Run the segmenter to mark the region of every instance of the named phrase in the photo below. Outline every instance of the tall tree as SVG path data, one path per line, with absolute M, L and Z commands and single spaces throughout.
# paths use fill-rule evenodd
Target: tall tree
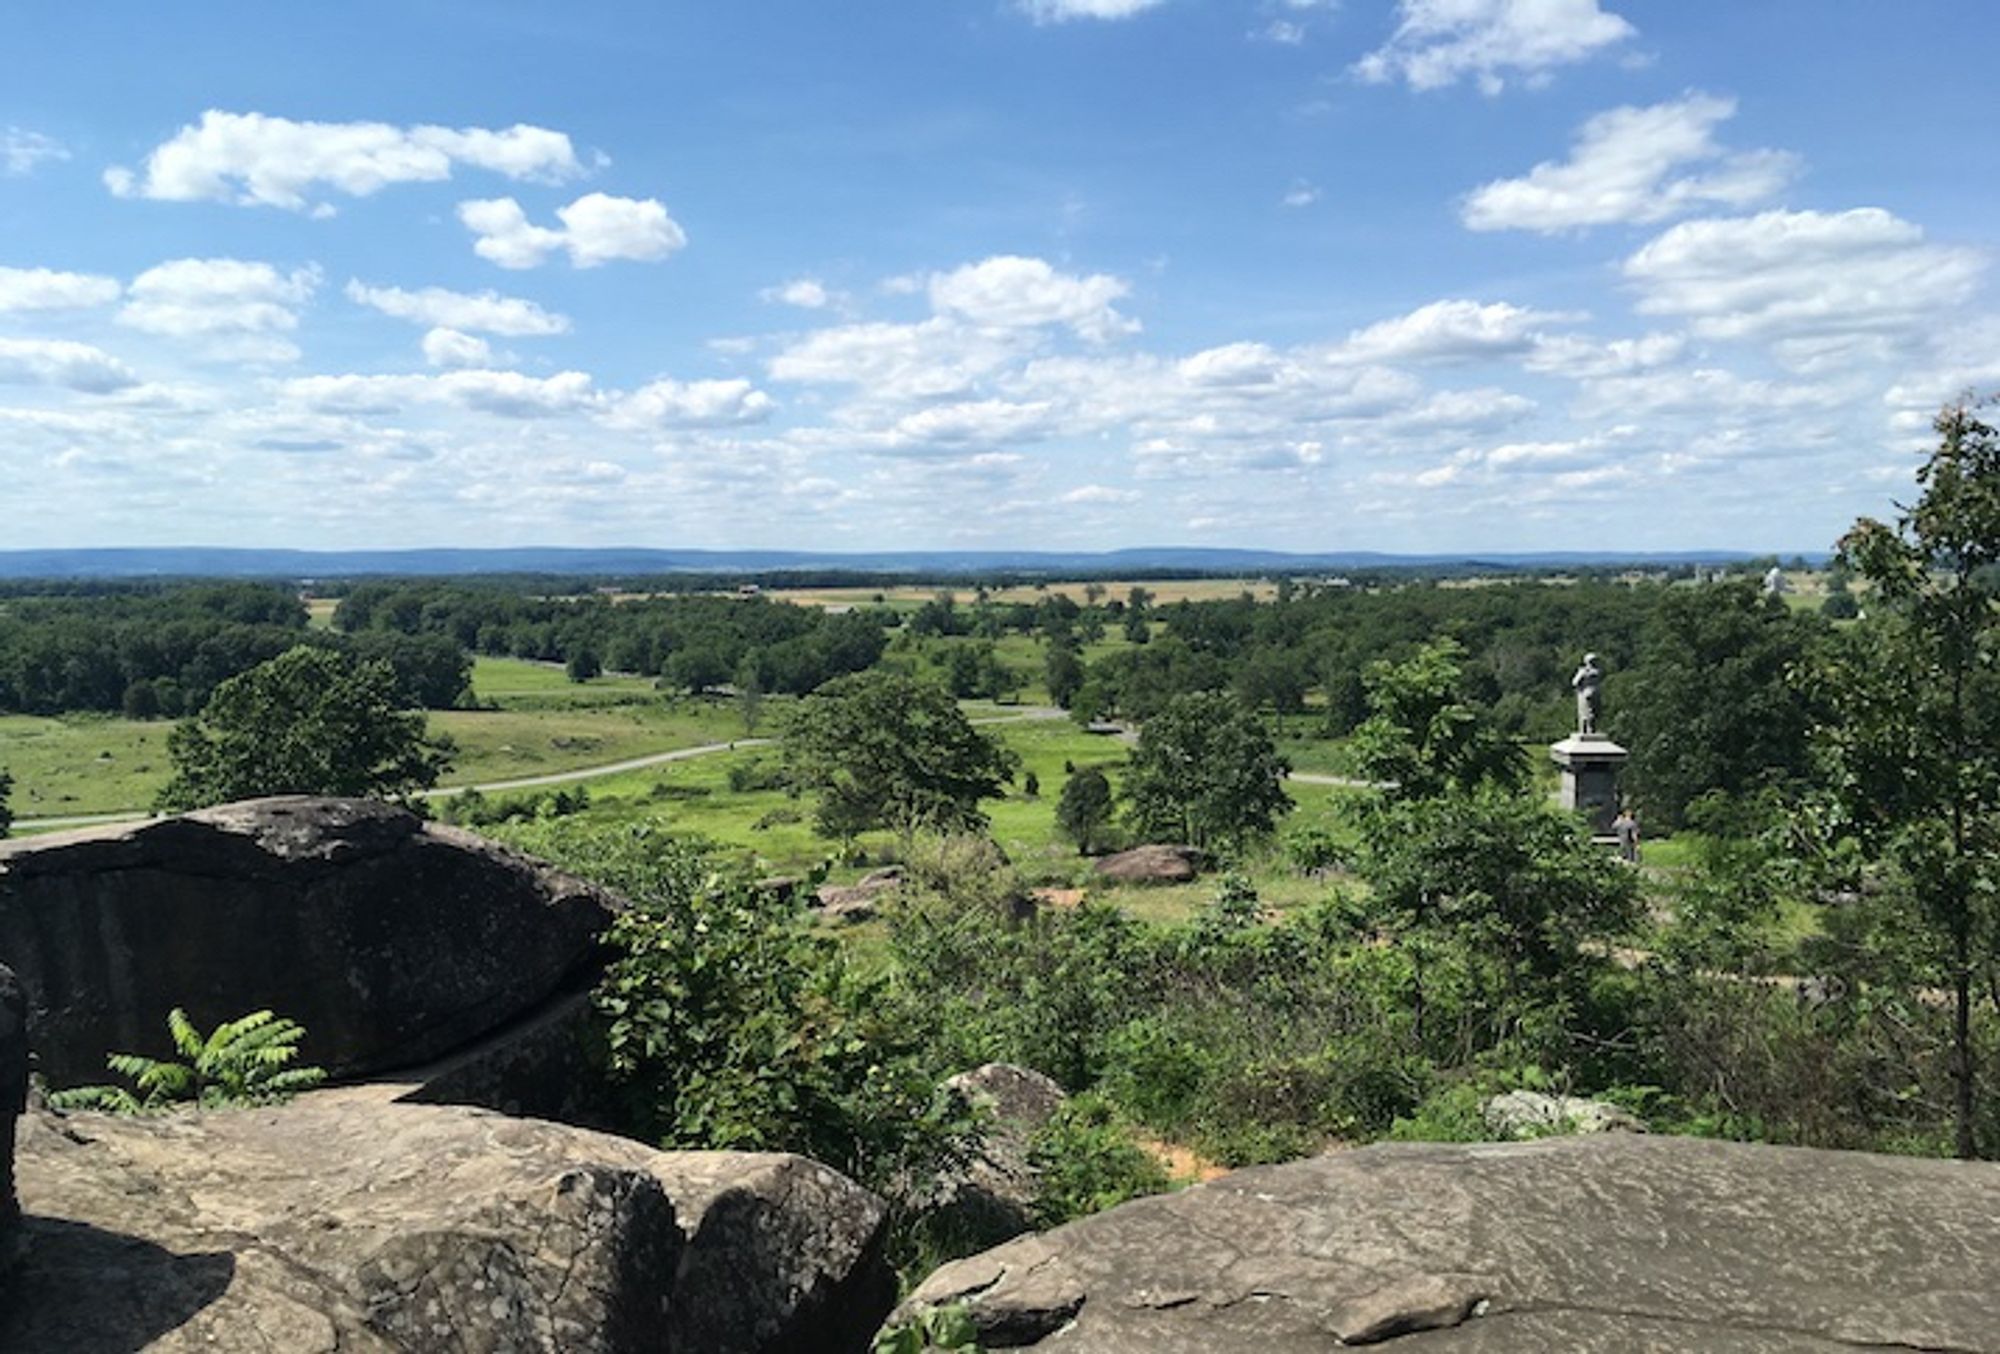
M 1401 663 L 1379 662 L 1371 666 L 1364 680 L 1370 715 L 1354 732 L 1353 744 L 1363 776 L 1385 786 L 1390 799 L 1426 800 L 1451 790 L 1469 790 L 1488 781 L 1510 788 L 1522 782 L 1525 772 L 1519 750 L 1503 738 L 1465 690 L 1464 647 L 1448 636 L 1426 644 Z
M 1705 793 L 1720 791 L 1736 796 L 1794 784 L 1807 774 L 1812 708 L 1798 671 L 1826 629 L 1819 619 L 1790 609 L 1779 597 L 1763 595 L 1752 581 L 1741 581 L 1703 588 L 1673 588 L 1662 598 L 1645 630 L 1639 658 L 1630 674 L 1613 674 L 1609 724 L 1633 754 L 1625 783 L 1653 820 L 1664 826 L 1678 825 L 1691 802 Z
M 357 660 L 323 648 L 298 646 L 221 684 L 200 714 L 176 726 L 167 741 L 175 773 L 158 798 L 162 809 L 179 810 L 265 795 L 300 794 L 370 797 L 403 795 L 435 785 L 456 749 L 449 738 L 429 736 L 423 712 L 401 708 L 396 675 L 386 662 Z
M 1871 586 L 1869 621 L 1850 629 L 1822 669 L 1822 686 L 1836 716 L 1822 728 L 1822 745 L 1829 759 L 1833 825 L 1905 882 L 1929 974 L 1952 993 L 1956 1150 L 1961 1157 L 1977 1156 L 1977 1080 L 1971 1023 L 1975 985 L 1982 969 L 1998 1009 L 1994 953 L 2000 925 L 2000 617 L 2000 435 L 1968 405 L 1945 408 L 1934 423 L 1942 440 L 1918 473 L 1921 494 L 1893 525 L 1864 517 L 1840 542 L 1838 558 Z
M 1080 852 L 1087 856 L 1113 814 L 1113 792 L 1108 779 L 1100 769 L 1087 767 L 1078 770 L 1066 780 L 1056 808 L 1056 822 L 1059 829 L 1076 843 Z
M 1143 725 L 1124 783 L 1131 822 L 1140 833 L 1155 840 L 1165 837 L 1199 847 L 1232 849 L 1271 830 L 1292 805 L 1282 783 L 1290 769 L 1257 716 L 1225 693 L 1208 691 L 1176 696 Z
M 879 669 L 834 680 L 800 702 L 783 737 L 783 757 L 792 782 L 817 795 L 816 824 L 823 833 L 846 839 L 873 827 L 973 828 L 985 825 L 978 802 L 999 795 L 1019 764 L 1012 753 L 971 725 L 946 689 Z

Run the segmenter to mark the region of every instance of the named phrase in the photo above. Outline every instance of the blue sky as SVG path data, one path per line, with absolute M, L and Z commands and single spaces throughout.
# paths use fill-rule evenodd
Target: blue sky
M 1991 272 L 2000 93 L 1969 59 L 2000 40 L 2000 7 L 1913 0 L 874 0 L 565 6 L 406 3 L 38 6 L 10 15 L 0 77 L 0 548 L 165 544 L 356 547 L 553 544 L 846 549 L 1234 545 L 1288 549 L 1825 548 L 1847 523 L 1905 496 L 1935 408 L 1961 390 L 2000 388 L 2000 325 Z

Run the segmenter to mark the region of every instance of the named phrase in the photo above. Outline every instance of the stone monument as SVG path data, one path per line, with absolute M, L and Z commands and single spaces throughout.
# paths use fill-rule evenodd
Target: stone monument
M 1613 822 L 1620 808 L 1617 790 L 1617 775 L 1630 754 L 1598 729 L 1603 673 L 1595 653 L 1589 653 L 1572 678 L 1577 707 L 1577 731 L 1551 746 L 1550 753 L 1562 772 L 1560 802 L 1565 809 L 1585 813 L 1595 836 L 1615 841 Z

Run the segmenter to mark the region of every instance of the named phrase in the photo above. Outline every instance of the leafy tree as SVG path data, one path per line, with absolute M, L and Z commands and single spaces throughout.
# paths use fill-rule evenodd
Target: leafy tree
M 1365 682 L 1370 715 L 1354 732 L 1353 747 L 1362 776 L 1391 788 L 1385 792 L 1393 799 L 1422 800 L 1456 789 L 1464 791 L 1489 781 L 1509 788 L 1520 784 L 1526 772 L 1518 749 L 1501 737 L 1466 693 L 1463 668 L 1464 647 L 1452 638 L 1441 638 L 1423 646 L 1402 663 L 1378 662 L 1370 667 Z
M 1150 839 L 1171 838 L 1199 847 L 1236 848 L 1250 838 L 1268 833 L 1292 806 L 1282 784 L 1290 769 L 1259 720 L 1224 692 L 1199 692 L 1175 697 L 1142 727 L 1125 781 L 1128 815 L 1137 831 Z
M 12 776 L 4 769 L 0 769 L 0 838 L 5 838 L 9 833 L 13 819 L 13 813 L 8 801 L 12 790 Z
M 761 721 L 764 695 L 761 679 L 754 660 L 747 656 L 739 666 L 735 680 L 736 700 L 746 738 L 754 736 Z
M 571 652 L 566 662 L 565 669 L 569 681 L 579 684 L 586 683 L 600 676 L 603 670 L 601 661 L 594 648 L 580 647 Z
M 1074 644 L 1050 642 L 1045 660 L 1044 681 L 1052 702 L 1064 709 L 1070 709 L 1085 679 L 1085 669 Z
M 110 1070 L 131 1079 L 139 1094 L 118 1086 L 88 1086 L 52 1093 L 49 1102 L 59 1109 L 82 1108 L 134 1115 L 192 1101 L 206 1108 L 262 1105 L 280 1102 L 325 1080 L 323 1068 L 291 1065 L 306 1031 L 300 1026 L 265 1009 L 219 1025 L 204 1037 L 181 1008 L 174 1008 L 167 1016 L 168 1031 L 182 1061 L 159 1060 L 135 1054 L 115 1053 L 106 1058 Z
M 328 650 L 302 645 L 221 684 L 199 715 L 174 727 L 167 742 L 175 773 L 157 800 L 161 808 L 175 811 L 240 799 L 287 793 L 365 797 L 403 795 L 435 785 L 456 748 L 448 738 L 428 736 L 424 714 L 400 708 L 395 673 L 386 663 L 354 660 Z
M 1371 885 L 1371 911 L 1410 958 L 1416 1038 L 1423 1042 L 1435 971 L 1448 971 L 1477 996 L 1465 1008 L 1494 1025 L 1478 1043 L 1498 1037 L 1531 1006 L 1555 998 L 1554 985 L 1573 967 L 1595 964 L 1579 951 L 1581 941 L 1615 935 L 1634 919 L 1636 884 L 1633 873 L 1589 841 L 1578 823 L 1547 805 L 1489 782 L 1471 791 L 1451 791 L 1423 799 L 1387 799 L 1363 820 L 1363 872 Z
M 1080 852 L 1088 856 L 1111 818 L 1113 810 L 1113 793 L 1108 778 L 1097 768 L 1083 768 L 1067 778 L 1057 804 L 1055 819 L 1059 829 L 1076 843 Z
M 1877 602 L 1867 623 L 1849 630 L 1821 671 L 1821 686 L 1836 715 L 1820 731 L 1830 769 L 1829 826 L 1903 881 L 1923 972 L 1952 993 L 1956 1150 L 1962 1158 L 1977 1155 L 1977 1087 L 1972 1024 L 1975 982 L 1983 971 L 1999 1005 L 1994 956 L 2000 937 L 2000 617 L 2000 435 L 1966 404 L 1944 409 L 1935 423 L 1941 442 L 1917 474 L 1922 493 L 1893 525 L 1864 517 L 1839 543 L 1839 560 L 1869 583 Z
M 1825 627 L 1744 580 L 1700 589 L 1673 589 L 1661 600 L 1644 632 L 1638 661 L 1630 674 L 1614 674 L 1608 722 L 1633 753 L 1625 785 L 1661 826 L 1677 825 L 1694 799 L 1714 791 L 1737 797 L 1797 783 L 1808 771 L 1812 708 L 1798 673 Z
M 947 690 L 894 673 L 873 671 L 836 679 L 800 702 L 783 737 L 784 762 L 793 783 L 817 795 L 816 823 L 821 833 L 846 839 L 875 827 L 951 829 L 984 826 L 978 801 L 999 796 L 1019 765 L 1013 754 L 970 724 Z

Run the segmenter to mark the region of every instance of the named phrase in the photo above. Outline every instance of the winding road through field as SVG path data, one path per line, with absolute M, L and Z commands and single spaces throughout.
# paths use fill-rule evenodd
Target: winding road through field
M 420 792 L 422 798 L 440 800 L 473 788 L 484 794 L 544 787 L 611 776 L 720 753 L 775 745 L 775 738 L 748 738 L 684 747 L 615 762 L 529 776 L 464 785 L 443 786 Z M 16 819 L 12 825 L 15 831 L 29 832 L 143 821 L 154 815 L 135 809 L 96 814 Z M 1067 712 L 1055 707 L 1031 706 L 1010 714 L 975 718 L 971 722 L 978 725 L 995 725 L 1067 718 Z

